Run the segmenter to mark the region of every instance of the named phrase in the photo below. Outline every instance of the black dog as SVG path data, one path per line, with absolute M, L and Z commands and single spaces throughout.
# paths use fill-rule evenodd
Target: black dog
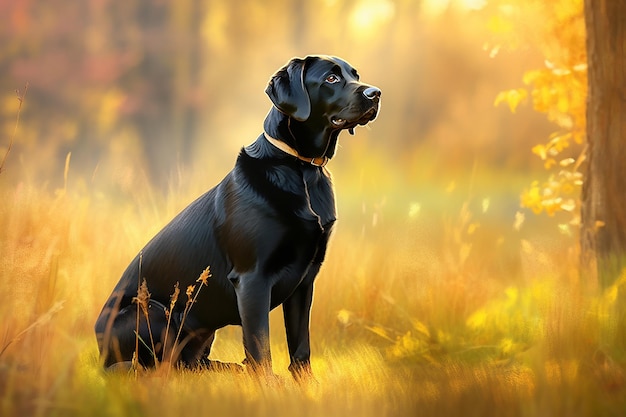
M 336 218 L 334 195 L 329 173 L 323 166 L 333 157 L 340 131 L 368 123 L 376 117 L 381 93 L 380 89 L 359 82 L 358 72 L 342 59 L 324 56 L 309 56 L 303 59 L 294 58 L 271 78 L 266 91 L 274 105 L 265 119 L 264 132 L 250 145 L 241 150 L 234 168 L 221 183 L 197 199 L 181 212 L 150 241 L 128 267 L 105 304 L 95 326 L 100 353 L 105 367 L 131 360 L 138 344 L 138 360 L 144 367 L 173 357 L 175 362 L 187 366 L 218 366 L 207 358 L 217 329 L 229 325 L 242 325 L 246 361 L 255 371 L 270 372 L 269 311 L 282 303 L 290 360 L 290 370 L 295 377 L 310 372 L 309 318 L 315 278 L 324 259 L 328 240 Z M 179 282 L 183 293 L 190 284 L 198 286 L 197 279 L 208 265 L 212 275 L 207 281 L 208 286 L 199 288 L 196 301 L 185 314 L 186 297 L 180 296 L 172 311 L 168 311 L 175 283 Z M 151 295 L 147 304 L 149 321 L 139 314 L 133 300 L 137 295 L 139 278 L 145 279 Z

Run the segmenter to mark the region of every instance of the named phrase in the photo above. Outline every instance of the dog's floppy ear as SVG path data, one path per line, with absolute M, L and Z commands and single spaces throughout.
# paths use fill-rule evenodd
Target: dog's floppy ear
M 304 78 L 306 67 L 309 59 L 293 58 L 288 64 L 276 72 L 270 80 L 265 92 L 270 98 L 276 108 L 283 113 L 299 121 L 304 121 L 308 119 L 311 111 L 310 99 L 305 85 Z

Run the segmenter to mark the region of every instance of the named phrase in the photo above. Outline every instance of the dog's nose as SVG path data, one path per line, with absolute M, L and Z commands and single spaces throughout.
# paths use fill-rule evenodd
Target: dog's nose
M 378 99 L 381 95 L 381 91 L 379 88 L 375 87 L 369 87 L 364 90 L 363 93 L 364 96 L 369 99 L 372 100 Z

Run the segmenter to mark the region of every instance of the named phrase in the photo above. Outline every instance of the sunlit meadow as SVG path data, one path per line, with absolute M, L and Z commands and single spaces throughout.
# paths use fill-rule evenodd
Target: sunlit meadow
M 2 31 L 3 90 L 0 96 L 0 158 L 7 158 L 0 171 L 0 417 L 35 416 L 453 416 L 623 416 L 626 412 L 626 272 L 605 289 L 580 277 L 578 265 L 578 232 L 575 220 L 579 187 L 579 149 L 584 109 L 582 2 L 486 2 L 478 0 L 267 2 L 242 1 L 180 2 L 57 2 L 0 2 L 9 21 Z M 356 64 L 364 79 L 383 89 L 381 114 L 369 130 L 359 128 L 354 137 L 342 134 L 338 153 L 328 166 L 334 175 L 340 217 L 316 286 L 311 325 L 313 381 L 296 384 L 287 371 L 288 357 L 280 307 L 271 314 L 271 342 L 275 380 L 241 374 L 159 368 L 155 371 L 104 373 L 99 360 L 93 326 L 103 304 L 132 257 L 182 208 L 218 182 L 233 164 L 238 147 L 257 136 L 269 103 L 262 91 L 271 73 L 289 57 L 310 52 L 336 54 Z M 239 327 L 219 330 L 212 358 L 239 363 L 244 357 Z M 20 130 L 15 131 L 16 97 L 24 99 L 24 76 L 33 84 Z M 530 107 L 567 126 L 568 133 L 553 136 L 556 128 Z M 518 112 L 492 106 L 496 98 Z M 506 53 L 508 43 L 520 49 L 519 54 Z M 207 6 L 202 16 L 191 4 Z M 561 201 L 552 197 L 561 191 L 568 197 Z M 137 20 L 141 10 L 153 12 Z M 576 123 L 560 115 L 570 112 Z
M 56 189 L 26 181 L 11 185 L 0 183 L 0 275 L 0 412 L 1 416 L 136 415 L 391 415 L 476 415 L 621 415 L 626 408 L 624 301 L 625 275 L 605 291 L 578 279 L 575 231 L 558 227 L 558 218 L 541 218 L 519 210 L 517 192 L 526 179 L 475 168 L 471 175 L 422 182 L 402 181 L 373 161 L 357 161 L 337 156 L 336 184 L 341 219 L 317 284 L 312 317 L 312 361 L 317 381 L 297 385 L 287 373 L 288 360 L 280 311 L 272 312 L 272 349 L 277 380 L 258 379 L 250 375 L 177 370 L 108 374 L 100 368 L 92 326 L 102 304 L 129 260 L 156 231 L 209 184 L 196 177 L 193 187 L 175 187 L 166 196 L 146 187 L 130 197 L 103 195 L 79 186 Z M 240 329 L 234 327 L 220 330 L 212 356 L 221 360 L 239 362 L 243 359 Z M 71 165 L 64 175 L 72 176 Z

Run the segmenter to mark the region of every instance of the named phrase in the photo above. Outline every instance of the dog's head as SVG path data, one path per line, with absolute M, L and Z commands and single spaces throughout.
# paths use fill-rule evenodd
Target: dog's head
M 275 107 L 282 113 L 298 122 L 310 124 L 326 130 L 337 131 L 348 129 L 351 134 L 357 125 L 364 125 L 376 118 L 379 110 L 381 90 L 377 88 L 360 82 L 358 72 L 349 64 L 340 58 L 325 56 L 308 56 L 304 59 L 298 58 L 292 59 L 271 78 L 266 90 Z

